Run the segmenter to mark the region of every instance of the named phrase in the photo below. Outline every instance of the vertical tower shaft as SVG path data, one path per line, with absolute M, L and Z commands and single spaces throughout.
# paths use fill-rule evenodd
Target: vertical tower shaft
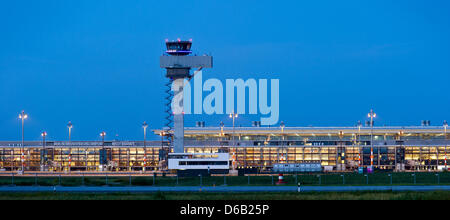
M 192 41 L 183 41 L 179 40 L 170 42 L 166 40 L 166 45 L 167 49 L 165 55 L 160 57 L 160 67 L 165 68 L 167 72 L 166 77 L 170 79 L 172 83 L 172 91 L 174 91 L 173 97 L 169 95 L 171 110 L 167 113 L 172 113 L 173 119 L 173 131 L 170 131 L 171 118 L 168 115 L 168 123 L 166 124 L 167 130 L 167 135 L 173 134 L 173 143 L 174 153 L 184 153 L 184 108 L 183 99 L 184 79 L 191 77 L 190 72 L 191 68 L 212 68 L 212 57 L 204 55 L 202 56 L 187 56 L 192 53 L 191 49 Z

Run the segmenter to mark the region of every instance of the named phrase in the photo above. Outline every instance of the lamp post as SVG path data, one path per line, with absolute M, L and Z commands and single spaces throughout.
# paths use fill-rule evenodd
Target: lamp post
M 338 148 L 336 152 L 337 152 L 336 159 L 336 169 L 340 171 L 341 171 L 345 170 L 343 165 L 342 154 L 344 153 L 343 141 L 344 132 L 342 131 L 343 130 L 339 131 L 339 143 Z M 345 154 L 344 155 L 345 157 Z
M 24 167 L 25 158 L 24 153 L 24 122 L 28 117 L 28 115 L 22 109 L 22 111 L 19 115 L 19 119 L 21 119 L 22 125 L 22 138 L 21 155 L 21 169 L 22 173 L 25 172 Z
M 43 149 L 45 149 L 46 143 L 45 141 L 47 134 L 46 130 L 45 132 L 44 130 L 41 134 L 41 135 L 43 138 Z
M 71 144 L 71 130 L 73 127 L 73 125 L 70 120 L 67 125 L 69 138 L 69 144 Z M 71 172 L 71 146 L 69 146 L 69 150 L 68 165 L 68 171 Z
M 161 131 L 159 135 L 161 136 L 161 149 L 163 149 L 164 145 L 163 147 L 165 133 L 163 130 L 162 133 Z
M 284 131 L 285 125 L 283 121 L 280 122 L 281 136 L 282 140 L 281 141 L 281 152 L 282 150 L 281 156 L 282 162 L 284 162 L 288 163 L 287 157 L 288 159 L 286 149 L 284 149 L 284 142 L 285 138 L 284 135 Z
M 233 133 L 232 138 L 233 142 L 233 146 L 235 146 L 235 137 L 234 139 L 235 133 L 235 120 L 238 116 L 237 112 L 236 115 L 234 112 L 230 114 L 229 117 L 232 118 L 233 126 Z
M 104 148 L 104 142 L 105 144 L 104 140 L 105 136 L 106 136 L 106 132 L 102 131 L 100 134 L 100 135 L 102 138 L 102 148 Z
M 107 159 L 103 157 L 106 157 L 105 148 L 105 141 L 104 141 L 106 134 L 106 132 L 102 131 L 100 134 L 100 135 L 102 138 L 102 147 L 100 155 L 101 160 L 100 161 L 101 167 L 101 171 L 104 171 L 105 169 L 105 164 L 103 164 L 105 159 Z
M 401 129 L 398 134 L 400 143 L 400 149 L 401 149 L 403 145 L 402 138 L 402 137 L 404 133 Z M 397 157 L 397 146 L 395 146 L 395 151 L 394 155 L 395 159 L 394 164 L 395 162 L 395 170 L 397 170 L 397 162 L 398 164 Z M 400 163 L 402 163 L 401 161 Z
M 444 121 L 443 125 L 444 129 L 444 140 L 445 144 L 444 151 L 444 162 L 445 170 L 448 170 L 447 165 L 447 129 L 448 125 L 447 121 Z
M 142 125 L 143 130 L 144 134 L 144 163 L 143 170 L 145 173 L 147 162 L 146 146 L 146 130 L 148 126 L 148 124 L 144 121 Z
M 233 147 L 235 148 L 234 151 L 236 151 L 235 139 L 234 135 L 235 137 L 235 120 L 238 116 L 237 112 L 236 115 L 233 110 L 233 113 L 230 114 L 229 117 L 232 118 L 233 126 L 233 130 L 232 137 Z M 235 159 L 234 153 L 233 153 L 232 170 L 235 170 L 235 161 L 234 157 Z
M 41 135 L 43 139 L 43 140 L 42 144 L 43 148 L 42 158 L 43 157 L 41 160 L 41 171 L 44 171 L 44 167 L 46 164 L 46 143 L 45 138 L 46 140 L 47 132 L 45 131 L 44 130 L 41 134 Z
M 370 161 L 371 159 L 370 164 L 372 172 L 373 170 L 373 132 L 374 118 L 376 117 L 376 113 L 371 109 L 368 115 L 369 119 L 370 117 L 371 134 L 371 150 Z
M 73 125 L 70 120 L 67 125 L 68 130 L 69 134 L 68 132 L 69 136 L 69 142 L 71 142 L 71 130 L 73 127 Z
M 222 120 L 220 123 L 220 130 L 221 128 L 220 136 L 223 136 L 224 134 L 224 124 Z
M 220 123 L 220 131 L 218 141 L 220 142 L 221 146 L 221 150 L 225 152 L 226 152 L 223 146 L 224 129 L 224 123 L 222 120 Z
M 359 152 L 358 156 L 359 162 L 359 168 L 361 167 L 363 163 L 361 155 L 361 144 L 360 140 L 361 132 L 361 128 L 362 124 L 361 121 L 358 121 L 357 125 L 358 127 L 358 141 L 357 139 L 358 144 L 358 148 Z

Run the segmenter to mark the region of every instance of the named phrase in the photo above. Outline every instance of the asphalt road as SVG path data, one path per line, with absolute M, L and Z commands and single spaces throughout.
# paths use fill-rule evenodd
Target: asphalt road
M 85 187 L 41 186 L 5 186 L 0 188 L 0 192 L 86 192 L 97 193 L 120 192 L 142 192 L 140 193 L 149 192 L 156 192 L 160 191 L 165 192 L 298 192 L 298 188 L 295 186 L 228 186 L 206 187 L 193 186 L 193 187 L 188 186 L 172 187 L 141 187 L 137 186 L 123 187 L 112 187 L 108 186 L 90 187 Z M 372 191 L 450 191 L 450 186 L 304 186 L 300 188 L 301 192 L 337 192 Z

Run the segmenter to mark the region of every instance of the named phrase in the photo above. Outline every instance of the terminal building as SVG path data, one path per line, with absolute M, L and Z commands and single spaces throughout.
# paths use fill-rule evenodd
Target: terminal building
M 450 143 L 447 133 L 447 126 L 431 126 L 427 125 L 399 127 L 378 126 L 332 127 L 260 127 L 257 122 L 251 127 L 205 127 L 203 123 L 197 123 L 198 127 L 186 127 L 184 131 L 184 153 L 193 153 L 209 155 L 213 153 L 230 153 L 229 168 L 252 170 L 259 172 L 270 172 L 276 164 L 301 164 L 305 163 L 320 164 L 326 171 L 356 171 L 360 167 L 367 167 L 372 166 L 376 170 L 417 171 L 441 171 L 447 169 L 447 147 Z M 42 141 L 24 142 L 24 149 L 19 142 L 0 142 L 0 170 L 5 171 L 20 170 L 23 162 L 26 171 L 98 171 L 102 170 L 115 171 L 142 171 L 163 170 L 167 169 L 167 141 L 110 141 Z M 166 132 L 162 129 L 152 131 L 158 135 L 162 135 Z M 23 148 L 25 153 L 22 160 L 21 153 Z

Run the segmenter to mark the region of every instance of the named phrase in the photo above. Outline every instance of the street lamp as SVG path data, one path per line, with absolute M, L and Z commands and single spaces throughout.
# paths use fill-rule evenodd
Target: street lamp
M 102 131 L 100 134 L 100 135 L 102 138 L 102 148 L 104 148 L 104 139 L 106 135 L 106 132 Z
M 220 131 L 219 135 L 218 140 L 221 145 L 221 150 L 225 152 L 225 148 L 224 150 L 223 145 L 224 129 L 224 125 L 225 125 L 223 121 L 221 121 L 220 124 Z
M 44 130 L 41 134 L 41 135 L 43 138 L 43 147 L 45 150 L 45 139 L 47 135 L 47 132 L 45 131 Z
M 447 137 L 447 130 L 448 124 L 446 120 L 445 119 L 443 123 L 444 131 L 444 138 L 446 141 Z
M 344 170 L 345 170 L 345 165 L 343 165 L 343 162 L 342 157 L 345 156 L 345 151 L 343 145 L 343 141 L 344 133 L 342 130 L 338 132 L 339 139 L 338 146 L 336 152 L 336 169 L 341 171 Z
M 370 118 L 371 134 L 371 153 L 370 157 L 371 161 L 371 169 L 373 172 L 373 132 L 374 118 L 376 117 L 376 113 L 371 109 L 369 113 L 368 112 L 368 117 Z
M 233 147 L 235 148 L 234 151 L 236 151 L 235 139 L 234 135 L 235 137 L 235 120 L 238 116 L 238 114 L 233 112 L 233 113 L 230 114 L 229 117 L 232 118 L 233 124 L 233 131 L 232 135 Z M 232 162 L 232 170 L 235 170 L 235 154 L 233 151 Z
M 444 130 L 444 141 L 445 145 L 444 150 L 444 162 L 445 170 L 449 169 L 447 167 L 447 130 L 448 124 L 446 120 L 445 120 L 443 124 Z
M 67 125 L 69 134 L 69 142 L 71 142 L 71 130 L 73 127 L 73 125 L 70 120 Z
M 46 143 L 45 138 L 46 140 L 47 132 L 45 131 L 44 130 L 41 134 L 41 135 L 43 139 L 42 145 L 43 147 L 43 151 L 42 155 L 43 159 L 41 159 L 41 166 L 43 166 L 45 165 L 46 161 Z M 41 168 L 43 172 L 43 169 L 44 171 L 43 167 Z
M 238 116 L 237 112 L 236 115 L 234 112 L 230 114 L 229 117 L 232 118 L 233 124 L 233 136 L 232 138 L 233 142 L 233 146 L 235 146 L 235 137 L 234 139 L 235 133 L 235 120 Z
M 399 141 L 402 141 L 402 137 L 404 133 L 403 131 L 399 131 L 398 136 L 399 134 Z
M 163 130 L 162 133 L 161 131 L 159 135 L 161 136 L 161 149 L 163 149 L 164 145 L 163 147 L 165 133 Z
M 224 134 L 224 124 L 222 120 L 220 123 L 221 132 L 220 135 L 221 136 L 225 135 Z
M 145 172 L 147 161 L 146 146 L 146 130 L 148 126 L 148 124 L 144 121 L 142 125 L 142 126 L 144 133 L 144 164 L 143 171 Z
M 73 127 L 73 125 L 70 120 L 67 125 L 69 138 L 69 144 L 71 144 L 71 131 Z M 69 150 L 68 165 L 68 169 L 70 173 L 71 170 L 71 149 L 69 146 Z
M 21 119 L 22 123 L 22 140 L 21 157 L 21 168 L 22 174 L 24 171 L 24 164 L 25 160 L 24 151 L 24 120 L 28 118 L 28 116 L 24 111 L 23 109 L 22 111 L 19 115 L 19 119 Z
M 398 134 L 399 134 L 400 148 L 401 149 L 403 148 L 402 135 L 403 137 L 404 133 L 401 129 Z M 395 153 L 395 165 L 397 166 L 397 150 Z M 401 163 L 403 163 L 402 160 Z M 395 168 L 397 169 L 397 167 Z
M 105 141 L 104 141 L 106 134 L 106 132 L 102 131 L 100 134 L 100 135 L 102 138 L 102 149 L 100 151 L 100 159 L 101 171 L 104 171 L 105 169 L 106 160 L 105 156 L 106 158 L 105 145 Z
M 280 123 L 281 135 L 282 138 L 281 143 L 281 159 L 283 162 L 287 162 L 288 164 L 288 157 L 286 149 L 284 149 L 284 139 L 285 141 L 284 132 L 285 124 L 282 120 Z M 279 158 L 278 159 L 279 161 Z
M 359 162 L 358 160 L 359 164 L 359 167 L 361 167 L 363 163 L 361 155 L 361 142 L 360 138 L 361 134 L 361 129 L 362 125 L 361 121 L 358 121 L 357 125 L 358 129 L 358 141 L 357 139 L 359 152 L 358 156 Z

